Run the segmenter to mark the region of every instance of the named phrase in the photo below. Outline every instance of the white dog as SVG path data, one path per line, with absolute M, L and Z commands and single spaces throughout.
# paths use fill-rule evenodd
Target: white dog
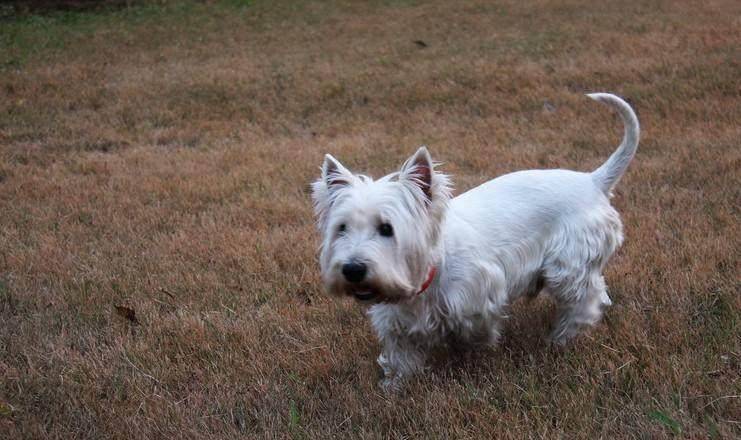
M 616 108 L 626 126 L 622 143 L 604 164 L 591 173 L 562 170 L 527 170 L 501 176 L 452 199 L 449 177 L 437 171 L 426 148 L 422 147 L 402 165 L 401 169 L 378 180 L 352 173 L 331 156 L 326 154 L 320 179 L 313 183 L 313 201 L 322 239 L 320 260 L 323 283 L 330 294 L 352 296 L 361 301 L 374 303 L 368 313 L 384 349 L 377 360 L 386 375 L 380 385 L 385 389 L 397 390 L 403 379 L 423 368 L 428 349 L 452 336 L 461 341 L 481 341 L 492 344 L 498 341 L 508 305 L 524 295 L 536 296 L 542 289 L 557 301 L 558 315 L 551 338 L 562 345 L 583 327 L 597 323 L 604 307 L 611 304 L 601 271 L 624 239 L 619 215 L 609 202 L 611 191 L 627 168 L 638 146 L 639 124 L 629 104 L 612 94 L 598 93 L 587 96 Z

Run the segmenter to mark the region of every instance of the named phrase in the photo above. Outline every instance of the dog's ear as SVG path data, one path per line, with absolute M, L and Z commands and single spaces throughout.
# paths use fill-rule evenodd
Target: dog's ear
M 314 204 L 315 214 L 317 218 L 318 226 L 320 230 L 324 229 L 328 212 L 332 204 L 333 197 L 338 189 L 351 185 L 355 178 L 352 173 L 333 157 L 327 153 L 321 168 L 321 177 L 312 184 L 312 197 Z
M 429 201 L 431 200 L 431 194 L 434 172 L 434 168 L 431 156 L 426 147 L 423 146 L 418 149 L 416 153 L 406 160 L 402 166 L 399 175 L 399 179 L 409 182 L 418 187 Z
M 332 191 L 340 187 L 350 185 L 353 179 L 353 174 L 339 162 L 339 161 L 329 154 L 326 154 L 322 168 L 322 179 L 325 183 L 329 191 Z

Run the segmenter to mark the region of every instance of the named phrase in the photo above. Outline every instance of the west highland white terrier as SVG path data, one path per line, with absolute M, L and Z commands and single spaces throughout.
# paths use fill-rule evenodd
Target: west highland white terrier
M 617 110 L 625 125 L 623 142 L 602 166 L 589 173 L 564 170 L 525 170 L 501 176 L 452 199 L 450 178 L 437 170 L 427 149 L 423 146 L 395 172 L 376 180 L 364 175 L 354 174 L 327 153 L 318 180 L 312 184 L 314 207 L 322 239 L 320 257 L 322 279 L 328 293 L 338 296 L 347 295 L 372 304 L 367 312 L 383 348 L 378 360 L 385 377 L 379 384 L 386 390 L 398 390 L 403 380 L 423 368 L 428 350 L 452 337 L 459 341 L 497 343 L 509 304 L 523 296 L 535 296 L 543 290 L 556 300 L 558 312 L 550 338 L 561 345 L 585 328 L 598 322 L 605 307 L 611 304 L 601 270 L 623 241 L 622 226 L 619 215 L 609 202 L 610 193 L 635 155 L 639 137 L 639 124 L 633 109 L 619 97 L 604 92 L 586 95 Z

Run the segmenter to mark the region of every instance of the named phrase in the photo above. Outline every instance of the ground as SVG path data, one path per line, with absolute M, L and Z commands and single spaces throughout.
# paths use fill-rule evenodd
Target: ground
M 741 307 L 740 288 L 741 125 L 741 3 L 734 1 L 392 1 L 159 1 L 108 8 L 14 12 L 11 6 L 0 6 L 0 437 L 5 438 L 536 438 L 731 438 L 741 436 Z M 330 152 L 354 170 L 379 175 L 393 170 L 422 143 L 454 178 L 457 194 L 502 173 L 535 167 L 591 170 L 607 158 L 619 142 L 622 124 L 607 108 L 582 96 L 590 91 L 610 91 L 625 97 L 637 110 L 643 129 L 639 152 L 613 198 L 625 224 L 626 242 L 605 271 L 614 304 L 600 325 L 562 350 L 544 342 L 553 310 L 547 297 L 514 306 L 501 348 L 439 355 L 428 372 L 397 396 L 383 396 L 376 387 L 378 344 L 359 305 L 328 299 L 321 291 L 308 183 L 317 177 L 324 153 Z

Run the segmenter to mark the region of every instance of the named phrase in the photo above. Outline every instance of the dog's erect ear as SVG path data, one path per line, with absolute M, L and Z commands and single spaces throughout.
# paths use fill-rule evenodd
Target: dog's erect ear
M 339 188 L 339 187 L 349 185 L 352 181 L 353 177 L 352 173 L 339 162 L 339 161 L 329 154 L 326 154 L 322 168 L 322 179 L 325 183 L 329 191 L 332 191 Z
M 333 197 L 338 189 L 351 185 L 355 178 L 352 173 L 333 157 L 327 153 L 321 168 L 321 177 L 312 184 L 312 197 L 314 204 L 315 214 L 317 218 L 319 230 L 323 230 L 326 224 L 327 216 L 329 210 L 332 204 Z
M 421 189 L 424 194 L 429 201 L 431 197 L 432 182 L 434 170 L 432 159 L 426 147 L 422 145 L 402 166 L 399 176 L 400 179 L 404 179 L 412 183 Z

